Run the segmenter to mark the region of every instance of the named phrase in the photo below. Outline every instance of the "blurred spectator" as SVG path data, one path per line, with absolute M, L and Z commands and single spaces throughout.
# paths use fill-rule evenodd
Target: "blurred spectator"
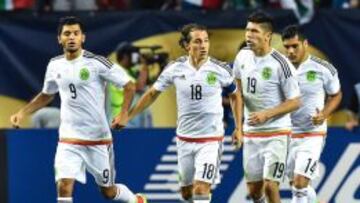
M 36 0 L 0 0 L 0 10 L 16 10 L 31 9 L 33 8 L 34 2 Z
M 97 4 L 99 9 L 102 10 L 125 10 L 129 9 L 130 4 L 130 0 L 97 0 Z
M 222 9 L 222 8 L 224 1 L 224 0 L 180 0 L 181 10 L 211 10 Z
M 53 10 L 56 11 L 89 11 L 98 10 L 97 1 L 98 0 L 53 0 Z
M 158 10 L 162 9 L 162 7 L 166 4 L 171 3 L 177 0 L 172 1 L 166 0 L 150 0 L 152 1 L 146 0 L 132 0 L 131 3 L 131 8 L 136 10 L 137 9 L 146 9 L 146 10 L 150 9 L 154 9 Z
M 298 19 L 300 24 L 304 24 L 310 22 L 315 13 L 314 8 L 314 1 L 312 0 L 280 0 L 280 4 L 283 9 L 288 9 L 293 10 L 294 13 Z
M 31 117 L 31 127 L 34 128 L 58 128 L 60 125 L 60 109 L 56 107 L 44 107 L 35 112 Z
M 351 8 L 359 8 L 360 0 L 333 0 L 333 8 L 342 8 L 346 9 Z
M 349 118 L 345 125 L 345 128 L 351 131 L 354 129 L 352 128 L 359 126 L 360 110 L 360 82 L 354 85 L 354 92 L 352 98 L 351 104 L 349 110 Z
M 138 49 L 127 42 L 122 42 L 124 43 L 120 43 L 116 50 L 116 57 L 117 61 L 127 72 L 130 77 L 136 85 L 136 91 L 133 102 L 134 104 L 141 96 L 146 88 L 148 76 L 148 66 L 145 60 L 139 53 Z M 123 89 L 119 88 L 118 89 L 115 85 L 109 84 L 110 104 L 112 119 L 121 111 L 123 100 Z M 149 108 L 142 113 L 137 116 L 128 123 L 127 127 L 134 128 L 145 128 L 152 127 L 152 117 Z

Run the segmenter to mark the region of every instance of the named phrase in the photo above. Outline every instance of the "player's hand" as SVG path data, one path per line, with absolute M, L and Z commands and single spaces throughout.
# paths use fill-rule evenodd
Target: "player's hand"
M 317 107 L 316 109 L 316 113 L 315 115 L 311 117 L 311 122 L 312 120 L 313 125 L 319 125 L 323 124 L 324 120 L 325 122 L 325 117 L 322 111 L 320 111 Z
M 23 113 L 19 112 L 15 114 L 14 114 L 10 117 L 10 121 L 13 127 L 16 128 L 20 128 L 20 125 L 25 116 Z
M 259 111 L 261 112 L 256 112 L 250 113 L 248 120 L 248 124 L 252 126 L 253 126 L 264 123 L 265 122 L 269 119 L 269 118 L 266 111 Z
M 121 112 L 121 114 L 120 114 L 113 119 L 112 123 L 111 128 L 120 130 L 121 129 L 125 127 L 127 125 L 128 121 L 128 112 Z
M 235 145 L 235 149 L 237 150 L 241 148 L 243 141 L 243 133 L 241 129 L 235 128 L 232 135 L 232 143 L 234 147 Z

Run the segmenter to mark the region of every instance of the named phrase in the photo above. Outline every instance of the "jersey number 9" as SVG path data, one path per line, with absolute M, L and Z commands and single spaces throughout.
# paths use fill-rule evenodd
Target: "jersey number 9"
M 76 99 L 77 96 L 76 89 L 75 85 L 72 83 L 71 84 L 70 82 L 69 87 L 71 93 L 71 97 L 72 99 Z

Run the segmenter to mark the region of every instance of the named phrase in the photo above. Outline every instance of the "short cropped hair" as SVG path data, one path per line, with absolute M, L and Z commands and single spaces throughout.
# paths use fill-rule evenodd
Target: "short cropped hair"
M 82 32 L 84 33 L 84 26 L 81 20 L 80 19 L 80 18 L 73 16 L 68 16 L 60 18 L 57 30 L 59 36 L 60 35 L 61 35 L 63 28 L 64 25 L 74 25 L 78 24 Z
M 271 32 L 273 32 L 274 28 L 274 24 L 273 19 L 270 15 L 262 11 L 257 11 L 249 15 L 249 17 L 247 19 L 248 22 L 256 23 L 258 24 L 262 24 L 262 26 L 266 29 Z
M 191 40 L 191 36 L 190 34 L 191 32 L 196 30 L 205 31 L 207 32 L 207 30 L 206 26 L 193 23 L 189 24 L 187 24 L 183 26 L 180 30 L 181 36 L 179 40 L 179 45 L 183 48 L 185 48 L 185 45 L 189 43 Z
M 282 40 L 290 39 L 296 37 L 297 35 L 300 41 L 304 41 L 306 38 L 305 36 L 300 29 L 299 26 L 295 25 L 290 25 L 285 28 L 284 29 L 282 32 Z

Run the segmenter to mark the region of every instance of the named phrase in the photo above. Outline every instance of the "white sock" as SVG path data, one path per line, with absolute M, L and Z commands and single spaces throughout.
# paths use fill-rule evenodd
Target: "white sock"
M 292 199 L 291 203 L 308 203 L 308 198 L 307 194 L 308 194 L 307 188 L 298 189 L 293 186 L 292 189 Z
M 122 184 L 116 184 L 117 189 L 117 193 L 113 200 L 116 201 L 120 201 L 128 203 L 136 203 L 137 199 L 134 193 L 130 191 L 130 189 L 126 186 Z
M 210 203 L 210 195 L 193 195 L 193 199 L 192 197 L 193 203 Z
M 254 203 L 266 203 L 266 199 L 265 196 L 262 196 L 261 198 L 257 200 L 253 200 Z
M 72 203 L 72 197 L 58 197 L 57 199 L 57 203 Z
M 317 201 L 317 195 L 315 189 L 310 185 L 308 185 L 307 189 L 308 193 L 307 195 L 308 199 L 308 203 L 316 203 Z

